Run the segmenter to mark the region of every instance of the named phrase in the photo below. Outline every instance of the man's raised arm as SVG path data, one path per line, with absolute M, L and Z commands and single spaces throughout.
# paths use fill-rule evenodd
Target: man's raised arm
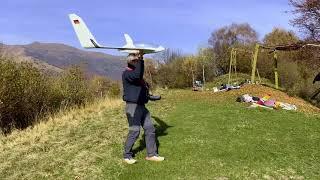
M 130 64 L 135 67 L 134 68 L 132 71 L 128 71 L 127 76 L 125 77 L 128 81 L 133 82 L 143 80 L 144 70 L 144 62 L 143 58 L 140 57 L 140 58 L 136 60 L 132 60 L 135 62 Z

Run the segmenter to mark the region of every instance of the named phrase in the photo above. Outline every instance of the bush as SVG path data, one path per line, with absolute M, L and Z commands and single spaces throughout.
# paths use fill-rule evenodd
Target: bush
M 108 96 L 112 97 L 116 97 L 120 95 L 120 84 L 117 82 L 115 82 L 103 76 L 94 76 L 90 81 L 90 90 L 93 97 L 98 98 L 102 98 Z
M 177 88 L 181 88 L 192 87 L 192 81 L 191 70 L 187 69 L 188 68 L 183 69 L 184 65 L 184 57 L 180 57 L 173 60 L 169 63 L 160 65 L 160 67 L 155 77 L 154 76 L 155 82 L 156 84 L 161 87 Z M 196 74 L 195 79 L 198 79 Z
M 70 68 L 63 72 L 61 76 L 58 78 L 57 83 L 58 90 L 61 95 L 63 100 L 61 102 L 63 107 L 67 107 L 71 105 L 84 105 L 84 104 L 92 99 L 88 86 L 88 80 L 86 80 L 84 73 L 79 67 L 75 66 Z
M 24 63 L 18 65 L 12 62 L 8 61 L 2 61 L 0 64 L 0 102 L 1 100 L 0 109 L 0 126 L 5 133 L 10 132 L 11 128 L 14 127 L 21 129 L 25 128 L 30 125 L 34 123 L 36 117 L 47 109 L 48 91 L 47 81 L 46 77 L 42 75 L 39 71 L 30 64 Z
M 104 77 L 98 76 L 91 79 L 88 79 L 85 74 L 80 68 L 75 66 L 68 69 L 58 76 L 54 77 L 51 77 L 40 72 L 39 70 L 28 63 L 15 63 L 11 61 L 5 60 L 0 62 L 0 129 L 5 134 L 10 133 L 13 128 L 22 129 L 34 124 L 36 120 L 48 113 L 54 113 L 62 108 L 65 109 L 74 106 L 82 106 L 89 102 L 93 101 L 95 98 L 99 98 L 107 96 L 114 97 L 119 96 L 120 92 L 120 87 L 119 83 L 114 82 Z

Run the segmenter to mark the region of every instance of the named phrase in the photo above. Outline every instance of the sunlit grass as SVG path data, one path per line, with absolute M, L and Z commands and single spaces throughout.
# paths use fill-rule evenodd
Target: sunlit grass
M 123 114 L 121 110 L 122 100 L 106 100 L 93 104 L 81 109 L 74 109 L 57 115 L 46 122 L 42 122 L 34 127 L 23 131 L 17 131 L 6 137 L 0 137 L 0 152 L 0 179 L 6 178 L 9 179 L 36 179 L 51 178 L 49 179 L 62 178 L 71 179 L 79 177 L 84 178 L 93 178 L 101 176 L 101 173 L 111 171 L 103 167 L 103 165 L 111 167 L 113 166 L 122 167 L 120 159 L 115 157 L 113 145 L 122 141 L 126 127 Z

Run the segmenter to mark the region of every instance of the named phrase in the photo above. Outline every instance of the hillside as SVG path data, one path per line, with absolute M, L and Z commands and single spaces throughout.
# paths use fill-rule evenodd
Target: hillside
M 31 57 L 26 55 L 25 50 L 23 47 L 19 46 L 15 46 L 5 45 L 0 43 L 0 57 L 8 58 L 16 62 L 26 62 L 31 63 L 36 67 L 42 71 L 50 74 L 54 74 L 59 73 L 63 71 L 63 69 L 57 67 L 47 63 L 47 62 Z
M 42 43 L 36 42 L 31 44 L 25 45 L 5 45 L 4 48 L 5 53 L 12 55 L 15 57 L 20 57 L 20 59 L 26 59 L 30 62 L 34 62 L 43 66 L 43 69 L 47 68 L 48 69 L 59 72 L 63 69 L 72 65 L 79 65 L 86 69 L 86 71 L 92 74 L 97 74 L 107 76 L 118 81 L 121 77 L 121 73 L 125 63 L 120 56 L 114 56 L 98 52 L 86 51 L 75 48 L 67 45 L 54 43 Z
M 124 103 L 120 100 L 102 100 L 83 109 L 75 109 L 56 116 L 45 122 L 21 132 L 16 132 L 6 137 L 0 137 L 0 162 L 0 179 L 129 179 L 274 179 L 319 179 L 320 158 L 319 145 L 320 134 L 319 109 L 314 107 L 300 99 L 287 96 L 282 92 L 261 86 L 247 86 L 240 90 L 236 90 L 223 93 L 201 92 L 193 92 L 189 90 L 162 90 L 157 92 L 163 96 L 163 100 L 148 105 L 156 126 L 159 143 L 159 153 L 167 158 L 163 163 L 145 162 L 145 150 L 143 141 L 138 141 L 135 147 L 136 157 L 139 163 L 132 166 L 125 165 L 121 159 L 123 142 L 127 131 L 127 126 L 123 107 Z M 279 110 L 247 109 L 248 105 L 235 102 L 235 98 L 244 93 L 259 95 L 270 93 L 280 100 L 294 102 L 298 106 L 299 112 L 295 112 Z

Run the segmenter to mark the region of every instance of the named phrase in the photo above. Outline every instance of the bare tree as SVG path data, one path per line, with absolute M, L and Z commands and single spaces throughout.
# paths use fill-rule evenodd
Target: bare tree
M 223 27 L 213 32 L 212 32 L 211 36 L 208 41 L 208 42 L 215 54 L 217 59 L 217 65 L 216 65 L 223 73 L 227 72 L 229 61 L 230 47 L 241 46 L 245 46 L 249 45 L 258 41 L 258 37 L 257 32 L 247 23 L 243 23 L 245 24 L 232 24 L 228 26 Z
M 316 41 L 320 42 L 320 0 L 289 0 L 289 3 L 293 6 L 294 10 L 291 12 L 297 16 L 290 22 L 294 25 L 299 28 L 304 32 L 306 33 L 308 41 L 309 40 Z
M 165 51 L 158 53 L 151 58 L 155 60 L 159 63 L 163 64 L 167 64 L 173 61 L 178 58 L 182 57 L 182 54 L 180 50 L 176 49 L 166 49 Z
M 203 84 L 205 87 L 205 83 L 207 79 L 210 79 L 218 75 L 218 69 L 216 65 L 216 59 L 212 49 L 208 48 L 202 48 L 198 50 L 198 54 L 197 55 L 200 66 L 202 66 L 202 74 Z
M 192 87 L 194 87 L 196 79 L 197 75 L 198 77 L 198 72 L 196 71 L 200 68 L 198 66 L 200 65 L 197 59 L 193 56 L 188 56 L 186 57 L 185 58 L 183 62 L 182 67 L 182 68 L 187 76 L 192 77 Z M 190 73 L 191 71 L 191 75 Z

